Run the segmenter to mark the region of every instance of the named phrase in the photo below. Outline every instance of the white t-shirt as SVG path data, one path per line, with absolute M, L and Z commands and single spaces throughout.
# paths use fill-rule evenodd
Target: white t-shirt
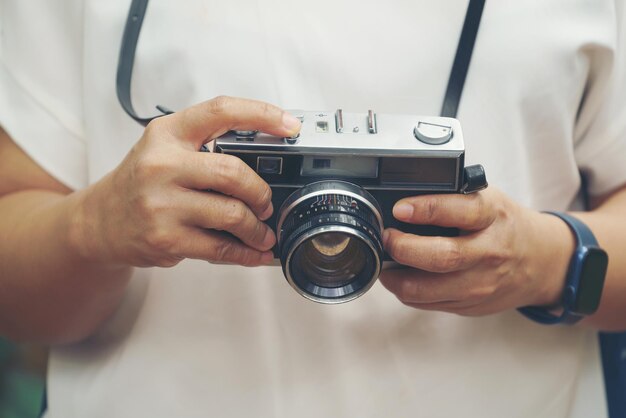
M 317 305 L 295 294 L 276 267 L 248 269 L 188 260 L 171 269 L 137 269 L 119 312 L 91 338 L 83 343 L 52 349 L 48 382 L 49 418 L 174 417 L 452 417 L 606 417 L 601 369 L 595 331 L 577 327 L 537 325 L 512 311 L 480 319 L 409 309 L 378 284 L 359 300 L 338 306 Z M 152 115 L 156 104 L 179 108 L 222 94 L 267 100 L 285 108 L 375 110 L 382 113 L 437 114 L 440 108 L 468 1 L 386 1 L 191 0 L 183 2 L 151 1 L 138 47 L 132 94 L 140 115 Z M 626 63 L 626 12 L 623 0 L 502 0 L 487 2 L 459 114 L 464 130 L 468 163 L 483 163 L 491 185 L 502 189 L 521 204 L 540 210 L 566 210 L 574 201 L 580 186 L 578 169 L 588 172 L 592 194 L 606 193 L 626 182 Z M 143 130 L 123 112 L 115 97 L 115 75 L 122 32 L 130 1 L 68 0 L 0 1 L 0 122 L 22 148 L 53 176 L 74 188 L 86 187 L 119 164 Z

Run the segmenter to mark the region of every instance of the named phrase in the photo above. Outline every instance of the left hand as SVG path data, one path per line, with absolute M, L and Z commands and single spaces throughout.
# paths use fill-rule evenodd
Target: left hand
M 424 195 L 403 199 L 394 206 L 394 216 L 402 222 L 460 228 L 461 234 L 457 237 L 430 237 L 407 234 L 395 229 L 386 229 L 384 236 L 385 249 L 394 260 L 407 267 L 384 270 L 380 278 L 384 286 L 396 295 L 401 302 L 414 308 L 449 312 L 470 316 L 486 315 L 527 305 L 552 306 L 559 302 L 564 283 L 568 263 L 574 248 L 574 238 L 567 225 L 555 216 L 534 211 L 520 206 L 497 189 L 491 188 L 469 195 Z

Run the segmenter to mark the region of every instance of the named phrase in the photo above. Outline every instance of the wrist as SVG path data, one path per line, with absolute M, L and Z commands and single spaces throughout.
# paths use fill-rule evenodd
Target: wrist
M 574 216 L 561 212 L 546 212 L 562 220 L 572 232 L 575 240 L 575 248 L 570 259 L 565 282 L 562 292 L 561 303 L 561 309 L 559 313 L 551 312 L 546 306 L 526 306 L 519 309 L 522 314 L 535 321 L 544 324 L 574 324 L 586 316 L 594 314 L 598 308 L 601 298 L 608 265 L 608 255 L 599 245 L 591 229 L 583 222 Z
M 576 239 L 569 227 L 560 219 L 550 214 L 535 212 L 532 223 L 535 251 L 537 255 L 537 261 L 530 277 L 537 281 L 536 293 L 528 305 L 559 308 L 561 301 L 571 258 L 576 246 Z
M 98 198 L 104 185 L 106 178 L 99 182 L 68 197 L 68 208 L 67 212 L 69 216 L 68 239 L 71 252 L 77 256 L 80 261 L 91 264 L 102 264 L 117 268 L 124 266 L 112 256 L 108 247 L 105 228 L 102 222 L 103 217 L 101 211 L 103 206 Z

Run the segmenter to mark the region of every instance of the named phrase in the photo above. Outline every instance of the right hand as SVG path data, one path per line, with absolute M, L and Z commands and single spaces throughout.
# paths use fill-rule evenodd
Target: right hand
M 271 229 L 262 222 L 272 215 L 271 189 L 250 167 L 235 157 L 223 154 L 197 152 L 202 145 L 230 130 L 258 130 L 277 136 L 292 136 L 300 130 L 300 121 L 277 107 L 262 102 L 228 97 L 218 97 L 173 114 L 156 119 L 148 125 L 141 138 L 118 167 L 99 182 L 81 192 L 81 209 L 76 221 L 81 255 L 91 261 L 113 265 L 152 266 L 170 267 L 187 258 L 251 266 L 267 264 L 273 259 L 271 250 L 276 240 Z

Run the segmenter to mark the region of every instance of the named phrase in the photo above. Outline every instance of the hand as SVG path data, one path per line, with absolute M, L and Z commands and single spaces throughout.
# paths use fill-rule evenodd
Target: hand
M 449 312 L 470 316 L 486 315 L 526 305 L 552 306 L 558 303 L 563 288 L 568 263 L 574 248 L 574 238 L 566 224 L 556 217 L 521 207 L 495 188 L 491 188 L 469 195 L 425 195 L 400 200 L 394 207 L 394 216 L 402 222 L 460 228 L 461 234 L 457 237 L 429 237 L 406 234 L 394 229 L 386 229 L 384 236 L 385 249 L 393 259 L 406 267 L 382 271 L 381 282 L 405 304 L 415 308 Z
M 300 128 L 300 121 L 274 106 L 256 101 L 224 97 L 219 97 L 176 113 L 156 119 L 147 126 L 142 137 L 119 166 L 102 180 L 82 193 L 82 207 L 76 221 L 77 246 L 84 257 L 95 262 L 140 266 L 173 266 L 185 258 L 191 258 L 252 266 L 266 264 L 273 259 L 270 250 L 275 243 L 274 233 L 263 221 L 272 215 L 271 189 L 253 170 L 239 159 L 230 155 L 198 152 L 202 145 L 230 130 L 259 130 L 278 136 L 293 136 Z

